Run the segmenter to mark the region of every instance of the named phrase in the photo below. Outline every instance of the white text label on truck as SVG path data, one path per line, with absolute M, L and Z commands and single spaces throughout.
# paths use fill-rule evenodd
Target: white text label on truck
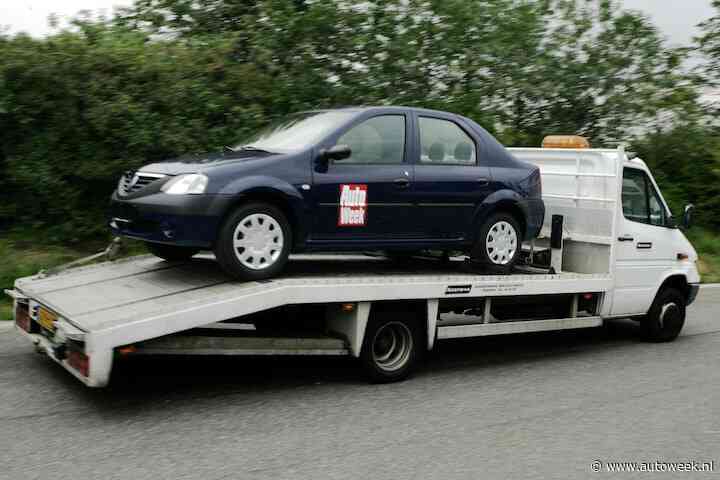
M 451 285 L 446 288 L 445 295 L 470 294 L 472 289 L 472 285 Z

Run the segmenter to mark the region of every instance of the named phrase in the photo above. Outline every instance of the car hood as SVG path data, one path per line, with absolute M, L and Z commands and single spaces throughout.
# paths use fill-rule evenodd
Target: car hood
M 139 169 L 140 172 L 155 173 L 169 175 L 175 175 L 187 173 L 195 173 L 219 166 L 235 163 L 253 161 L 277 156 L 277 154 L 254 151 L 240 151 L 236 152 L 214 153 L 191 154 L 149 164 L 144 166 Z

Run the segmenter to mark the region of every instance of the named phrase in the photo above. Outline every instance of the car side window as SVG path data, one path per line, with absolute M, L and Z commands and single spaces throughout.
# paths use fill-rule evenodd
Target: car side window
M 421 150 L 420 164 L 476 165 L 476 147 L 474 141 L 458 125 L 451 121 L 427 117 L 419 117 L 419 123 Z
M 334 163 L 343 164 L 402 164 L 404 160 L 406 129 L 404 115 L 382 115 L 367 120 L 353 127 L 340 137 L 336 143 L 338 145 L 348 145 L 351 150 L 351 156 L 345 159 L 335 161 Z
M 667 214 L 658 193 L 645 173 L 641 170 L 630 168 L 624 169 L 622 194 L 623 215 L 628 219 L 636 222 L 659 226 L 667 226 Z

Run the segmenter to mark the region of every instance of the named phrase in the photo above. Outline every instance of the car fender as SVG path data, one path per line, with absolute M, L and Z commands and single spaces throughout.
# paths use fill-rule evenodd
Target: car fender
M 523 224 L 527 225 L 528 208 L 522 196 L 513 190 L 507 189 L 503 189 L 494 192 L 485 198 L 482 203 L 478 205 L 474 213 L 473 222 L 474 227 L 473 232 L 473 242 L 475 239 L 480 227 L 483 223 L 493 212 L 501 210 L 518 211 L 523 215 Z
M 289 219 L 294 229 L 300 228 L 307 223 L 305 218 L 308 214 L 305 204 L 305 200 L 301 192 L 293 185 L 288 182 L 275 177 L 263 175 L 254 175 L 240 178 L 225 185 L 219 193 L 232 198 L 228 210 L 254 196 L 275 203 L 279 202 L 289 210 L 290 218 Z M 304 236 L 296 233 L 295 239 L 298 240 Z

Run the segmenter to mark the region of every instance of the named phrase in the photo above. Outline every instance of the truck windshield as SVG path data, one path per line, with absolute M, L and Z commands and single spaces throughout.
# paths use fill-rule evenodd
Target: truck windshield
M 233 147 L 234 150 L 251 149 L 279 153 L 288 153 L 298 151 L 311 146 L 338 126 L 346 121 L 352 116 L 351 112 L 331 111 L 333 112 L 307 112 L 293 115 L 282 119 L 271 124 L 267 127 L 246 138 L 240 143 Z

